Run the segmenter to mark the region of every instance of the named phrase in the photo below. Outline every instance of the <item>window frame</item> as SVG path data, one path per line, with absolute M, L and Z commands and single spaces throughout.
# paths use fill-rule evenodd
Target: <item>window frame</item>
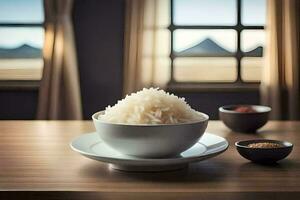
M 168 28 L 170 32 L 170 54 L 169 56 L 171 64 L 170 65 L 171 69 L 170 80 L 168 84 L 168 88 L 173 89 L 183 90 L 192 89 L 215 89 L 223 91 L 229 88 L 238 88 L 243 89 L 255 90 L 259 87 L 260 81 L 246 82 L 242 80 L 241 75 L 241 60 L 245 57 L 249 57 L 241 49 L 241 32 L 244 30 L 264 30 L 266 26 L 243 25 L 241 20 L 242 14 L 242 0 L 236 0 L 236 4 L 237 8 L 236 11 L 237 21 L 236 25 L 174 25 L 174 0 L 170 0 L 170 24 Z M 213 29 L 227 29 L 235 30 L 237 34 L 237 48 L 236 52 L 232 54 L 232 57 L 236 59 L 237 63 L 237 79 L 233 82 L 209 82 L 205 81 L 197 82 L 192 82 L 188 81 L 182 82 L 176 81 L 174 77 L 174 59 L 181 56 L 177 56 L 174 50 L 174 31 L 178 29 L 190 30 Z M 202 57 L 201 55 L 196 57 Z M 221 56 L 215 56 L 218 57 L 223 57 Z

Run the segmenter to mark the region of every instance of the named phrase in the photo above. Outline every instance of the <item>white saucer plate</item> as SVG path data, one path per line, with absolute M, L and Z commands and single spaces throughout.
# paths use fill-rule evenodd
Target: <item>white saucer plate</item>
M 155 158 L 151 159 L 141 158 L 130 156 L 122 154 L 108 146 L 102 141 L 97 133 L 95 132 L 81 135 L 73 140 L 70 145 L 73 150 L 89 158 L 106 163 L 110 164 L 110 167 L 114 169 L 128 171 L 160 171 L 173 170 L 182 168 L 187 167 L 189 163 L 201 161 L 218 155 L 225 151 L 228 147 L 228 143 L 226 139 L 216 135 L 208 133 L 204 133 L 200 140 L 193 146 L 176 157 L 164 158 Z

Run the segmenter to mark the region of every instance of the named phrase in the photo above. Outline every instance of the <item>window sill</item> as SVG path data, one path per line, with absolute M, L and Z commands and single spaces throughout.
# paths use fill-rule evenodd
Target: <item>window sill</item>
M 0 59 L 0 90 L 38 90 L 41 78 L 42 78 L 43 66 L 43 59 Z
M 169 83 L 167 86 L 167 91 L 176 92 L 258 92 L 259 90 L 259 83 Z
M 21 91 L 28 90 L 37 90 L 39 89 L 40 81 L 36 80 L 0 80 L 0 90 L 23 90 Z

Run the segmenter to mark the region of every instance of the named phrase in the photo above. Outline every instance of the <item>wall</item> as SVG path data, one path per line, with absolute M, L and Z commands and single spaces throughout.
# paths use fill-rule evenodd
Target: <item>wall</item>
M 112 104 L 122 97 L 122 83 L 123 47 L 124 13 L 124 0 L 118 0 L 109 1 L 99 0 L 76 0 L 74 6 L 73 17 L 78 58 L 83 108 L 84 119 L 90 119 L 91 114 L 96 111 L 103 110 L 108 104 Z
M 37 90 L 26 90 L 22 91 L 18 90 L 7 90 L 0 89 L 0 120 L 7 119 L 13 120 L 16 119 L 34 119 L 36 115 L 37 101 L 37 99 L 38 95 Z

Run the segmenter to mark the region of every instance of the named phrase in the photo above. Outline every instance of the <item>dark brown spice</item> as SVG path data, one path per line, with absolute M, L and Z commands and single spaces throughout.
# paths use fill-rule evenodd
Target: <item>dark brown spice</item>
M 254 143 L 247 145 L 248 147 L 253 148 L 279 148 L 284 146 L 282 145 L 277 143 L 265 142 L 261 142 L 257 143 Z

